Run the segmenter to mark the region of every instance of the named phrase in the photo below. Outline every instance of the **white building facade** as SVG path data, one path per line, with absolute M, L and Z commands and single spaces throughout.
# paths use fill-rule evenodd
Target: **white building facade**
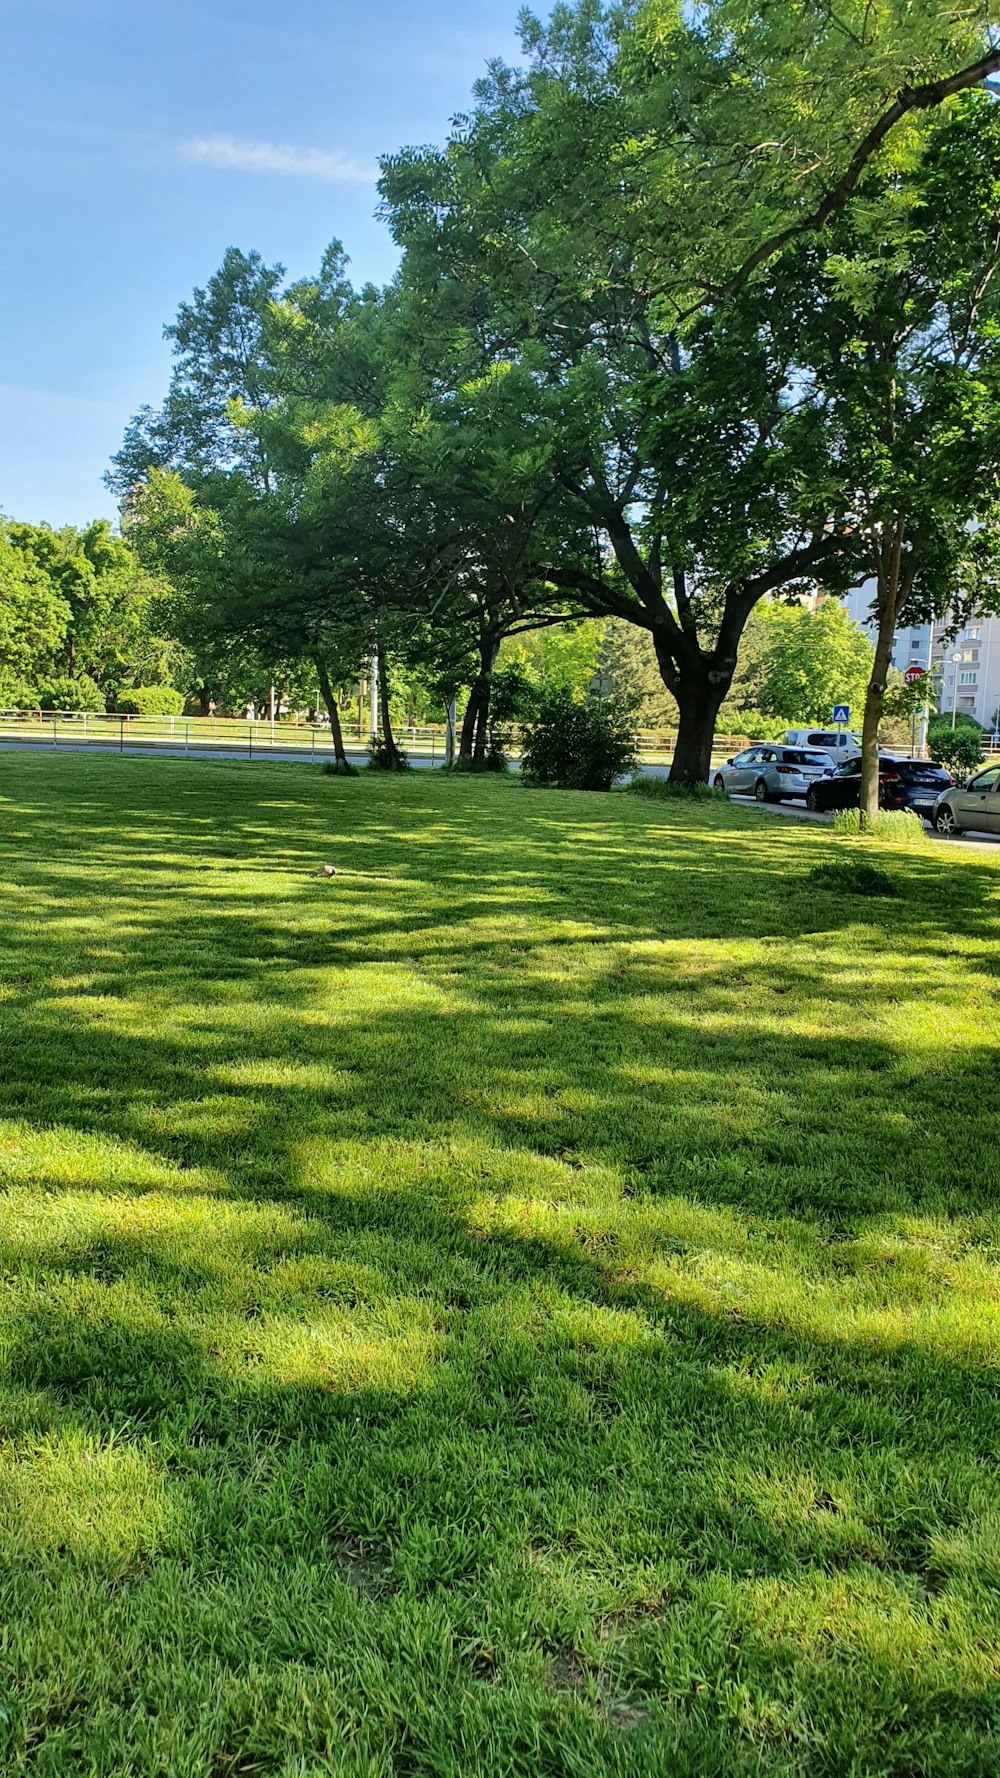
M 954 710 L 971 716 L 992 734 L 1000 730 L 1000 617 L 986 617 L 970 621 L 953 638 L 948 635 L 949 626 L 944 622 L 915 626 L 897 631 L 891 664 L 902 673 L 913 664 L 933 673 L 939 689 L 939 710 L 946 715 Z M 874 639 L 875 627 L 872 618 L 873 590 L 870 583 L 852 591 L 844 602 L 850 617 L 867 629 Z

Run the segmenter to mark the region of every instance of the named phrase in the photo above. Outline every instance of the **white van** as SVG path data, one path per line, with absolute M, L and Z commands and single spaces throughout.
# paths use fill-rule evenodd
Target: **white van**
M 787 745 L 826 753 L 833 766 L 856 754 L 860 754 L 862 745 L 860 737 L 850 730 L 823 729 L 818 728 L 795 728 L 784 731 L 783 740 Z

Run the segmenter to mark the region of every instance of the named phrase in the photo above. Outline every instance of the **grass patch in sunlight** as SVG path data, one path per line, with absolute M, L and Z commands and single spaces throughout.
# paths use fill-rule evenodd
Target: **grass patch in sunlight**
M 815 826 L 770 823 L 718 800 L 525 794 L 517 783 L 420 772 L 335 779 L 308 768 L 20 755 L 6 758 L 0 817 L 7 867 L 0 889 L 0 1619 L 0 1771 L 40 1778 L 234 1778 L 238 1774 L 475 1778 L 604 1773 L 630 1778 L 986 1777 L 1000 1747 L 1000 1533 L 996 1387 L 1000 1337 L 997 865 L 970 853 L 895 850 L 892 900 L 841 894 L 844 841 Z

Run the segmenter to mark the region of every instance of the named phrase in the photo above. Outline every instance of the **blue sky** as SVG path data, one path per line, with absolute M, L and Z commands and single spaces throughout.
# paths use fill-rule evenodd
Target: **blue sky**
M 0 511 L 24 519 L 79 523 L 115 509 L 101 479 L 131 412 L 164 394 L 170 359 L 161 331 L 183 298 L 212 274 L 228 245 L 257 249 L 298 276 L 312 270 L 331 237 L 343 239 L 357 281 L 389 279 L 397 262 L 389 235 L 374 217 L 377 155 L 410 142 L 440 141 L 490 54 L 515 55 L 515 0 L 204 0 L 3 0 L 0 40 L 0 222 Z

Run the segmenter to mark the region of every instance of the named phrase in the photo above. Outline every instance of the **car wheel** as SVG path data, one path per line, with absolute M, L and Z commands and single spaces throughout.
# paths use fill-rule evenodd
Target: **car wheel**
M 937 832 L 944 837 L 958 837 L 963 830 L 957 824 L 953 811 L 948 805 L 944 805 L 938 810 L 934 823 Z
M 762 778 L 756 781 L 754 794 L 757 802 L 762 804 L 767 803 L 771 800 L 770 794 L 766 783 Z
M 714 779 L 714 789 L 718 792 L 724 792 L 726 787 L 725 782 L 721 774 L 717 774 Z
M 812 785 L 807 791 L 805 801 L 807 810 L 814 813 L 819 811 L 819 801 L 818 794 Z

